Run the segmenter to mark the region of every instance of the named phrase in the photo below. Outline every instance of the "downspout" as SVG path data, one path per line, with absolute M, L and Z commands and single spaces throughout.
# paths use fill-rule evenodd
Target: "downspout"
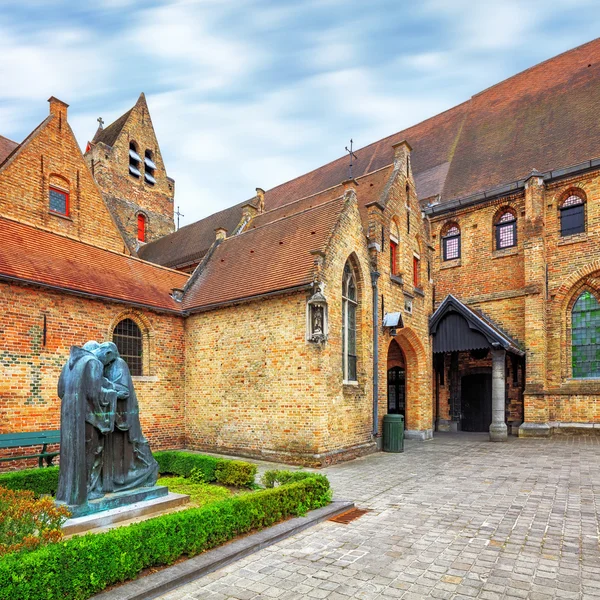
M 371 278 L 373 294 L 373 375 L 373 436 L 377 438 L 378 432 L 378 364 L 379 360 L 378 341 L 378 280 L 380 273 L 377 271 L 371 271 Z

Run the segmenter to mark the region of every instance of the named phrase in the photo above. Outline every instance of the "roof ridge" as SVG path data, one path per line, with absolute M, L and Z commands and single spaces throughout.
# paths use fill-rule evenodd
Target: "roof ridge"
M 247 229 L 236 235 L 228 237 L 223 241 L 239 238 L 244 235 L 256 231 L 258 231 L 268 226 L 299 215 L 321 208 L 344 198 L 344 194 L 341 195 L 314 206 L 311 206 L 303 210 L 287 215 L 286 215 L 253 228 Z
M 54 231 L 48 228 L 18 220 L 14 218 L 3 215 L 0 215 L 0 220 L 8 221 L 11 222 L 56 236 L 62 238 L 70 240 L 98 250 L 106 252 L 122 257 L 130 259 L 170 272 L 189 277 L 189 275 L 180 271 L 141 259 L 138 257 L 128 254 L 123 253 L 96 245 L 86 241 L 81 240 L 65 233 Z
M 568 49 L 556 55 L 550 57 L 540 62 L 530 66 L 510 76 L 505 79 L 490 86 L 473 95 L 472 98 L 478 97 L 490 90 L 504 84 L 517 77 L 519 77 L 528 72 L 538 68 L 563 56 L 579 50 L 586 46 L 600 41 L 600 37 L 597 37 L 576 47 Z

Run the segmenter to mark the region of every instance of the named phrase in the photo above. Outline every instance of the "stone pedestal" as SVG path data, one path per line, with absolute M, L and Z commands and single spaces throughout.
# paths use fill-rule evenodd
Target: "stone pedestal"
M 544 423 L 524 422 L 519 428 L 519 437 L 547 437 L 551 435 L 552 431 L 550 426 L 548 423 Z
M 507 426 L 505 420 L 505 381 L 506 377 L 505 368 L 505 351 L 502 349 L 494 349 L 492 352 L 492 422 L 489 429 L 490 435 L 490 441 L 497 442 L 507 441 L 508 435 Z
M 86 504 L 75 506 L 67 506 L 71 512 L 72 518 L 80 517 L 90 515 L 101 512 L 148 500 L 164 497 L 169 493 L 166 486 L 152 486 L 107 494 L 101 498 L 92 500 L 88 500 Z

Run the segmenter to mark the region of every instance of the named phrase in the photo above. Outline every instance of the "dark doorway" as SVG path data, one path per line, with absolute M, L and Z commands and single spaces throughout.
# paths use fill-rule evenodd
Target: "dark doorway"
M 475 374 L 463 376 L 461 382 L 461 398 L 462 410 L 461 429 L 464 431 L 475 432 L 488 432 L 492 419 L 492 381 L 491 374 Z
M 402 414 L 406 419 L 405 410 L 405 396 L 406 384 L 405 369 L 402 367 L 393 367 L 388 370 L 388 414 Z

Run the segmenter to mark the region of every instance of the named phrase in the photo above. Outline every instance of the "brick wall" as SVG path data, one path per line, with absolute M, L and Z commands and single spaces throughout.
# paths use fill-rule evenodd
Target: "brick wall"
M 0 215 L 45 228 L 58 233 L 64 234 L 101 247 L 121 252 L 125 250 L 125 244 L 95 184 L 67 121 L 67 105 L 51 98 L 51 116 L 34 131 L 29 140 L 0 170 Z M 68 192 L 70 209 L 66 217 L 49 211 L 49 185 L 54 185 Z
M 153 449 L 181 447 L 183 443 L 184 395 L 184 374 L 183 365 L 184 349 L 183 320 L 179 317 L 128 309 L 122 305 L 91 300 L 29 287 L 0 283 L 0 335 L 2 342 L 0 353 L 0 433 L 56 429 L 60 428 L 60 402 L 56 392 L 60 371 L 67 360 L 72 345 L 82 346 L 88 340 L 104 341 L 111 338 L 113 329 L 117 322 L 126 317 L 134 319 L 140 327 L 144 336 L 144 376 L 133 379 L 140 406 L 140 416 L 143 430 Z M 46 343 L 44 344 L 44 315 L 46 319 Z

